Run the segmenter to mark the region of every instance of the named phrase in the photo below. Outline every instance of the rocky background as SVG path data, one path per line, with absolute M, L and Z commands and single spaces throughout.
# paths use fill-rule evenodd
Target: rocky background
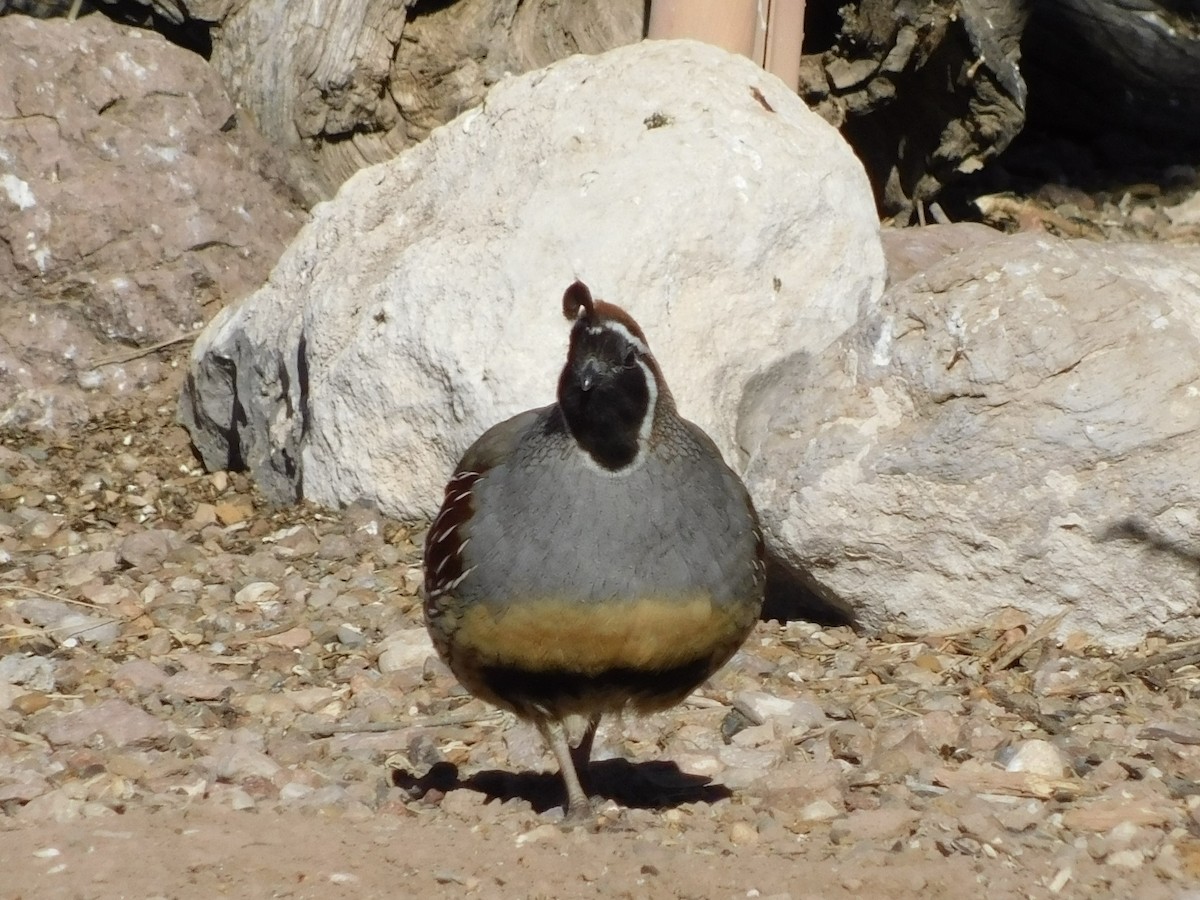
M 316 3 L 118 2 L 68 21 L 71 3 L 11 2 L 0 19 L 0 809 L 5 896 L 324 896 L 341 891 L 456 896 L 960 896 L 969 881 L 996 896 L 1188 896 L 1200 883 L 1199 644 L 1168 627 L 1194 617 L 1200 574 L 1192 412 L 1197 331 L 1169 304 L 1199 287 L 1200 171 L 1174 137 L 1139 155 L 1121 116 L 1105 134 L 1046 131 L 1054 112 L 1032 114 L 1046 54 L 997 34 L 996 44 L 1027 53 L 1018 91 L 1003 56 L 986 58 L 995 95 L 1024 116 L 968 178 L 942 162 L 915 178 L 844 127 L 864 158 L 880 212 L 900 220 L 967 214 L 1024 234 L 1011 242 L 978 224 L 884 232 L 889 301 L 796 377 L 828 391 L 848 349 L 869 359 L 887 315 L 911 319 L 967 296 L 1024 302 L 1028 354 L 1002 378 L 983 383 L 955 350 L 991 360 L 1003 342 L 955 346 L 955 333 L 915 332 L 870 377 L 879 407 L 837 409 L 846 428 L 904 402 L 920 413 L 902 446 L 871 446 L 905 474 L 958 468 L 909 533 L 863 531 L 914 503 L 870 480 L 823 481 L 811 528 L 855 551 L 783 560 L 851 590 L 845 607 L 795 584 L 775 600 L 789 622 L 765 621 L 735 661 L 678 710 L 606 727 L 599 741 L 598 787 L 610 802 L 598 833 L 562 833 L 551 766 L 533 731 L 465 696 L 429 651 L 417 596 L 423 523 L 393 519 L 366 505 L 276 507 L 232 456 L 205 470 L 175 417 L 192 339 L 205 322 L 261 285 L 317 202 L 363 165 L 387 159 L 470 107 L 505 75 L 640 38 L 642 3 L 340 3 L 336 20 L 308 29 Z M 1099 365 L 1094 382 L 1129 379 L 1111 398 L 1112 443 L 1081 448 L 1058 432 L 1010 468 L 1041 494 L 1003 483 L 982 498 L 977 481 L 1008 448 L 964 443 L 964 421 L 1064 405 L 1049 382 L 1058 370 Z M 888 90 L 851 65 L 854 28 L 881 28 L 878 16 L 813 28 L 808 64 L 864 132 Z M 1069 566 L 1094 573 L 1079 596 L 1122 615 L 1119 642 L 1037 608 L 991 612 L 965 627 L 952 624 L 995 591 L 1014 603 Z M 929 570 L 951 573 L 959 606 L 944 619 L 904 621 L 887 574 L 903 563 L 907 585 Z M 1024 516 L 998 515 L 1015 529 L 999 539 L 971 527 L 998 497 L 1043 512 L 1059 537 L 1045 548 L 1019 536 Z M 1069 516 L 1101 509 L 1115 478 L 1154 516 L 1107 515 L 1118 529 L 1095 541 Z M 1100 311 L 1101 330 L 1047 332 L 1035 309 L 1047 294 Z M 920 35 L 955 35 L 970 14 L 930 31 L 941 4 L 896 4 Z M 1181 66 L 1191 59 L 1194 9 L 1167 7 Z M 910 542 L 875 583 L 861 571 L 879 543 Z M 933 532 L 976 547 L 986 578 L 958 569 L 961 553 Z M 1052 476 L 1054 453 L 1087 457 L 1069 484 Z M 797 597 L 826 601 L 823 625 L 797 618 Z M 815 425 L 746 414 L 773 435 Z M 939 58 L 933 46 L 891 65 Z M 829 435 L 829 460 L 844 458 L 845 444 Z M 1019 381 L 1021 399 L 996 394 Z

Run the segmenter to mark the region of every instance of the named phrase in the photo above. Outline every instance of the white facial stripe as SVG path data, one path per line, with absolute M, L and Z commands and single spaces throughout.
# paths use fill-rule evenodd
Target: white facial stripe
M 602 325 L 587 327 L 588 334 L 599 334 L 605 330 L 610 330 L 620 335 L 640 353 L 644 355 L 649 355 L 649 349 L 646 343 L 634 334 L 625 326 L 619 322 L 607 319 Z
M 654 373 L 644 361 L 640 358 L 635 361 L 644 373 L 648 391 L 648 404 L 646 413 L 639 429 L 639 442 L 643 444 L 648 440 L 654 423 L 658 394 L 657 380 Z

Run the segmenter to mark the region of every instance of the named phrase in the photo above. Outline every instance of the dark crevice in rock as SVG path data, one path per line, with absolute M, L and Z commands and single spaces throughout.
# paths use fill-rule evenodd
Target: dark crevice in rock
M 154 11 L 149 10 L 143 2 L 133 2 L 129 0 L 107 1 L 102 4 L 83 3 L 84 10 L 89 7 L 123 24 L 154 30 L 176 45 L 195 53 L 207 60 L 211 58 L 213 47 L 209 23 L 179 15 L 180 22 L 173 21 Z
M 241 435 L 248 422 L 248 418 L 240 397 L 234 392 L 232 399 L 232 406 L 230 418 L 231 425 L 226 434 L 228 455 L 224 468 L 231 471 L 244 471 L 247 467 L 241 445 Z
M 1200 131 L 1196 124 L 1200 111 L 1200 5 L 1179 0 L 1063 0 L 1059 3 L 1034 4 L 1022 45 L 1022 65 L 1031 89 L 1029 121 L 1030 127 L 1084 142 L 1116 133 L 1146 138 L 1144 151 L 1193 158 L 1200 147 Z
M 210 23 L 189 19 L 178 25 L 166 21 L 155 17 L 153 27 L 171 42 L 181 47 L 197 54 L 206 60 L 211 59 L 213 48 Z
M 782 622 L 802 620 L 825 626 L 857 626 L 853 612 L 840 598 L 822 595 L 809 577 L 793 568 L 768 551 L 767 564 L 767 581 L 764 602 L 760 618 L 765 621 L 776 620 Z
M 435 14 L 441 12 L 454 5 L 457 0 L 418 0 L 410 6 L 408 12 L 408 19 L 410 22 L 427 15 Z
M 297 356 L 297 373 L 299 397 L 299 410 L 301 419 L 300 436 L 301 443 L 307 438 L 310 428 L 310 420 L 311 416 L 309 395 L 310 387 L 310 382 L 306 335 L 302 332 L 298 341 Z
M 835 45 L 842 23 L 841 14 L 836 3 L 813 3 L 805 5 L 803 44 L 803 54 L 819 54 L 829 50 Z
M 84 1 L 78 11 L 79 17 L 99 13 L 121 24 L 156 31 L 176 45 L 197 54 L 207 60 L 211 58 L 213 47 L 211 31 L 212 23 L 189 17 L 178 4 L 157 3 L 152 8 L 146 0 L 105 0 L 101 3 Z M 6 3 L 0 3 L 0 15 L 12 12 L 39 18 L 55 18 L 70 15 L 72 0 L 10 0 Z

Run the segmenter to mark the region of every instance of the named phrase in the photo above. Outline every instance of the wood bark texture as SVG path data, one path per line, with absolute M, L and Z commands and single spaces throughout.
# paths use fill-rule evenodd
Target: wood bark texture
M 1200 0 L 850 0 L 843 5 L 809 3 L 806 16 L 806 46 L 821 48 L 801 61 L 800 94 L 848 137 L 869 172 L 881 213 L 901 221 L 911 220 L 955 178 L 984 167 L 1003 151 L 1030 118 L 1043 131 L 1095 138 L 1123 130 L 1156 147 L 1200 148 Z M 343 180 L 362 166 L 390 158 L 473 105 L 506 73 L 520 73 L 577 52 L 596 53 L 642 38 L 646 0 L 217 0 L 0 0 L 0 12 L 58 16 L 97 9 L 121 21 L 155 27 L 172 40 L 211 58 L 235 102 L 252 116 L 289 165 L 289 181 L 309 204 L 331 196 Z
M 263 133 L 286 149 L 292 161 L 292 180 L 311 202 L 328 197 L 345 178 L 363 166 L 387 159 L 425 137 L 432 129 L 481 102 L 488 88 L 507 73 L 524 72 L 577 52 L 595 53 L 642 38 L 643 0 L 594 3 L 589 0 L 460 0 L 456 2 L 393 0 L 246 0 L 233 9 L 214 34 L 213 61 L 238 103 L 255 113 Z
M 801 95 L 846 135 L 858 152 L 871 177 L 882 214 L 907 222 L 918 204 L 930 201 L 955 175 L 977 170 L 1004 150 L 1025 122 L 1026 88 L 1019 69 L 1019 41 L 1027 15 L 1023 0 L 863 0 L 840 8 L 841 25 L 830 48 L 802 59 Z

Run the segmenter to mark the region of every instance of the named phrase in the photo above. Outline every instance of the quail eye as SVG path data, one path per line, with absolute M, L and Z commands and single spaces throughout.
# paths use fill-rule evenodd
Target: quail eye
M 636 351 L 634 348 L 630 348 L 626 353 L 623 364 L 625 368 L 633 368 L 636 364 Z

